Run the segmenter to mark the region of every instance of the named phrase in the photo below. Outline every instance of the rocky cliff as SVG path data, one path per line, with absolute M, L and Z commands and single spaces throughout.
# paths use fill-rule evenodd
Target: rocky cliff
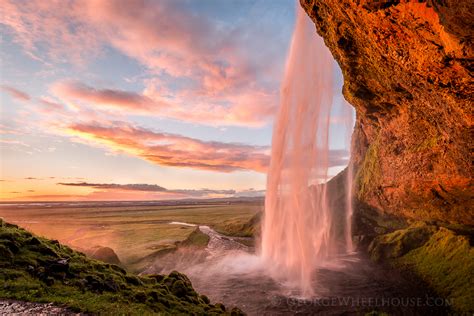
M 353 138 L 353 159 L 357 169 L 356 178 L 356 194 L 361 204 L 379 212 L 419 220 L 432 220 L 451 223 L 474 224 L 472 190 L 472 117 L 474 84 L 472 78 L 474 66 L 473 52 L 474 2 L 469 0 L 446 0 L 412 1 L 394 0 L 378 1 L 356 0 L 301 0 L 301 4 L 315 23 L 317 31 L 324 39 L 341 68 L 344 76 L 343 92 L 346 99 L 356 108 L 357 120 Z

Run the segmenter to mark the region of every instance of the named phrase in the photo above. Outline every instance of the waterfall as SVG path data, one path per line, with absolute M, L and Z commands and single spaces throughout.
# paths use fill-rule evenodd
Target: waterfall
M 316 263 L 325 260 L 335 249 L 335 237 L 331 233 L 332 215 L 328 205 L 325 185 L 319 185 L 328 181 L 329 153 L 329 129 L 333 92 L 333 59 L 322 38 L 318 36 L 313 23 L 301 8 L 297 5 L 297 18 L 286 66 L 285 74 L 281 89 L 280 108 L 274 125 L 270 166 L 267 178 L 267 188 L 265 202 L 265 213 L 262 229 L 261 255 L 267 266 L 281 278 L 294 284 L 304 296 L 312 295 L 311 281 Z
M 345 212 L 346 216 L 345 223 L 345 238 L 346 250 L 348 254 L 354 251 L 352 240 L 352 228 L 353 206 L 353 198 L 352 200 L 353 192 L 353 163 L 350 159 L 347 167 L 346 178 L 346 185 L 345 189 L 346 197 L 346 207 Z M 351 141 L 352 133 L 354 125 L 354 121 L 352 113 L 352 109 L 351 105 L 346 102 L 343 102 L 342 109 L 343 111 L 342 116 L 344 120 L 345 126 L 345 140 L 346 142 L 345 147 L 351 149 Z

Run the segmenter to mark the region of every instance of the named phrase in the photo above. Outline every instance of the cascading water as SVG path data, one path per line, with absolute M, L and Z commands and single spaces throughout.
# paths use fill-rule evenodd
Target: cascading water
M 295 283 L 304 296 L 312 295 L 311 279 L 316 263 L 322 261 L 334 250 L 335 244 L 334 237 L 331 233 L 332 216 L 328 206 L 326 195 L 326 186 L 318 185 L 327 181 L 329 161 L 328 149 L 329 145 L 329 129 L 333 92 L 333 59 L 322 39 L 315 32 L 314 25 L 304 11 L 297 5 L 297 18 L 286 67 L 285 75 L 281 91 L 281 102 L 273 133 L 270 169 L 268 173 L 261 250 L 264 261 L 285 280 Z
M 350 159 L 347 167 L 346 178 L 346 186 L 345 190 L 346 194 L 346 206 L 345 237 L 346 251 L 349 253 L 353 252 L 352 231 L 353 202 L 352 198 L 353 180 L 353 163 Z M 352 132 L 354 125 L 354 121 L 352 113 L 352 108 L 347 102 L 343 102 L 342 112 L 342 116 L 344 120 L 345 126 L 345 134 L 346 148 L 351 149 L 351 140 Z

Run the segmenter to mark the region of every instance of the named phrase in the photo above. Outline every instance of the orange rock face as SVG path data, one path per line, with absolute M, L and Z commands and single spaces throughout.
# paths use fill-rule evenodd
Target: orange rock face
M 300 0 L 302 6 L 315 23 L 317 32 L 324 37 L 326 44 L 341 67 L 345 82 L 343 92 L 347 100 L 355 107 L 357 114 L 356 128 L 353 137 L 353 158 L 358 170 L 356 177 L 356 192 L 360 201 L 381 212 L 419 220 L 434 220 L 453 223 L 474 224 L 472 149 L 472 124 L 474 100 L 474 86 L 473 82 L 474 54 L 473 38 L 474 28 L 474 2 L 469 0 L 446 0 L 416 1 L 390 0 L 383 1 L 355 0 Z

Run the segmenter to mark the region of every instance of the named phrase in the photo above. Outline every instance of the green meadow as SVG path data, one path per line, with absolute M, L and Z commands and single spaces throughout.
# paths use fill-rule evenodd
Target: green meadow
M 107 247 L 112 248 L 119 258 L 123 266 L 129 270 L 137 272 L 144 268 L 157 255 L 165 251 L 175 249 L 181 242 L 189 246 L 194 243 L 198 246 L 206 242 L 205 238 L 195 233 L 196 227 L 178 224 L 169 224 L 173 222 L 180 222 L 199 225 L 206 225 L 225 235 L 245 237 L 253 237 L 258 219 L 258 215 L 263 207 L 262 202 L 248 202 L 189 205 L 155 206 L 104 206 L 82 207 L 46 207 L 10 208 L 4 207 L 0 208 L 0 216 L 10 223 L 14 223 L 42 237 L 57 240 L 77 250 L 87 253 L 92 249 L 99 247 Z

